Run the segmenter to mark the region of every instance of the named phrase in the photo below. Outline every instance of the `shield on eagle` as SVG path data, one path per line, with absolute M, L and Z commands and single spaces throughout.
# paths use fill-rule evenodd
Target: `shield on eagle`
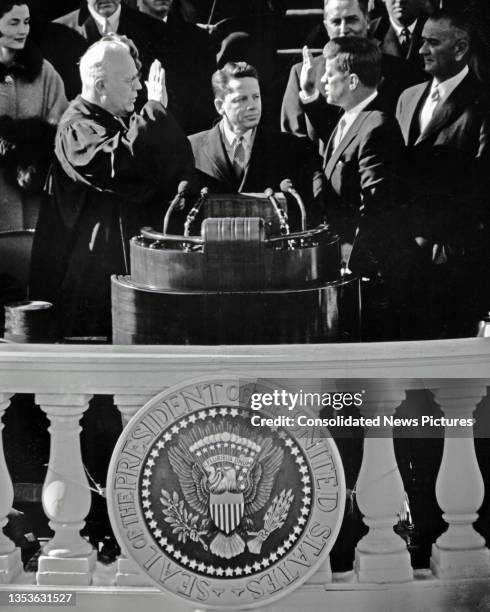
M 244 497 L 242 493 L 235 493 L 226 492 L 219 494 L 210 494 L 210 513 L 214 523 L 219 529 L 227 535 L 231 533 L 239 526 L 244 514 Z

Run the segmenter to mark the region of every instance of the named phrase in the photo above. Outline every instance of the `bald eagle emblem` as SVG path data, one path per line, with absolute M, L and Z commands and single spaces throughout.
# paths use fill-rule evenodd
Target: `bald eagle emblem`
M 190 539 L 199 543 L 218 557 L 230 559 L 244 552 L 247 547 L 250 553 L 259 554 L 263 543 L 272 532 L 284 524 L 294 497 L 291 491 L 283 491 L 270 500 L 276 478 L 283 460 L 283 449 L 273 442 L 272 438 L 259 436 L 252 439 L 249 431 L 236 425 L 219 427 L 214 423 L 206 423 L 195 427 L 179 437 L 178 441 L 168 451 L 168 459 L 171 467 L 178 480 L 183 499 L 174 491 L 172 495 L 163 489 L 161 501 L 166 519 L 177 530 L 185 530 Z M 265 514 L 263 527 L 256 532 L 253 516 L 270 502 Z M 193 514 L 185 508 L 184 499 L 186 504 L 197 514 Z

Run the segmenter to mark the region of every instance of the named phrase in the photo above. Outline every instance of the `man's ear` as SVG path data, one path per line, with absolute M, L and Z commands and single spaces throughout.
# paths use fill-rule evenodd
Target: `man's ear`
M 469 44 L 468 40 L 464 39 L 459 39 L 455 44 L 455 59 L 458 61 L 462 61 L 469 51 Z
M 105 84 L 103 79 L 102 78 L 98 78 L 95 80 L 94 87 L 95 90 L 99 96 L 104 94 L 105 90 Z
M 224 116 L 225 112 L 223 106 L 223 100 L 219 98 L 215 98 L 214 100 L 214 104 L 217 112 L 221 115 Z
M 349 75 L 349 89 L 353 91 L 353 90 L 357 89 L 358 86 L 360 81 L 358 75 L 354 73 L 353 73 Z

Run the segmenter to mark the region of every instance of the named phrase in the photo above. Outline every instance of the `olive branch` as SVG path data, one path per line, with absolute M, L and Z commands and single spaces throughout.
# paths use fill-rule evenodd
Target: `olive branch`
M 265 514 L 263 528 L 258 532 L 252 532 L 248 534 L 257 536 L 246 543 L 251 553 L 259 554 L 261 550 L 262 545 L 272 532 L 282 527 L 288 515 L 290 506 L 294 499 L 291 488 L 287 492 L 284 488 L 280 494 L 275 496 L 271 504 Z
M 198 527 L 200 515 L 196 514 L 191 514 L 185 507 L 184 500 L 180 500 L 178 493 L 175 490 L 172 495 L 164 489 L 161 489 L 161 496 L 160 501 L 163 507 L 164 520 L 172 526 L 172 533 L 176 534 L 178 541 L 185 543 L 189 537 L 194 542 L 199 541 L 205 550 L 208 550 L 208 546 L 201 537 L 207 533 L 206 527 L 208 520 L 204 517 Z

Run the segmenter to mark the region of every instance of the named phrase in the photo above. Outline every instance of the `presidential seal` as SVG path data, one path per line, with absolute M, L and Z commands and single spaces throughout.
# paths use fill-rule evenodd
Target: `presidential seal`
M 336 447 L 331 438 L 319 438 L 306 428 L 255 427 L 250 423 L 254 413 L 249 406 L 255 383 L 227 379 L 211 379 L 167 390 L 144 406 L 127 426 L 117 444 L 111 462 L 108 479 L 108 504 L 113 529 L 123 550 L 160 588 L 201 607 L 226 608 L 250 608 L 280 597 L 298 586 L 318 569 L 334 543 L 342 518 L 345 499 L 344 475 Z

